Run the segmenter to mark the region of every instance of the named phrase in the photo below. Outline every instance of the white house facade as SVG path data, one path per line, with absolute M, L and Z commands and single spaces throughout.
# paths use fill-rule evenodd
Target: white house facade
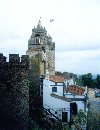
M 43 105 L 44 109 L 50 113 L 51 118 L 53 118 L 61 120 L 61 121 L 66 123 L 70 122 L 70 119 L 72 115 L 76 115 L 79 110 L 82 109 L 85 113 L 87 110 L 87 104 L 86 106 L 87 98 L 86 100 L 87 96 L 86 95 L 87 93 L 85 89 L 77 87 L 74 86 L 76 85 L 70 86 L 66 86 L 66 82 L 64 78 L 60 76 L 54 75 L 50 75 L 52 76 L 47 75 L 43 82 Z

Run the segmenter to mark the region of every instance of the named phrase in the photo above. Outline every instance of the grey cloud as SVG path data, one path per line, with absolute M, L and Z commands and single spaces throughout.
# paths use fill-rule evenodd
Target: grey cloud
M 16 40 L 24 38 L 19 34 L 13 31 L 12 32 L 10 31 L 8 32 L 3 32 L 5 33 L 1 32 L 0 33 L 0 41 L 3 41 L 7 39 L 8 40 L 13 39 L 11 40 L 15 40 L 18 39 Z
M 76 42 L 74 46 L 73 43 L 71 46 L 71 43 L 69 47 L 69 45 L 63 46 L 63 43 L 61 47 L 61 44 L 60 46 L 56 46 L 56 51 L 59 52 L 73 51 L 83 51 L 96 50 L 100 49 L 100 45 L 99 42 L 97 43 L 90 43 L 80 44 L 82 43 L 78 44 L 80 43 L 76 44 Z

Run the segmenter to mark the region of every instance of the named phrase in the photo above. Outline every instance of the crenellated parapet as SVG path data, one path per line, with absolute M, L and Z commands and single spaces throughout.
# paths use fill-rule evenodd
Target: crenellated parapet
M 27 55 L 23 55 L 20 57 L 19 58 L 19 54 L 9 54 L 9 62 L 6 61 L 7 58 L 5 56 L 4 57 L 2 53 L 0 53 L 0 69 L 4 69 L 2 68 L 8 69 L 12 68 L 21 69 L 27 69 L 25 70 L 29 69 L 29 56 Z

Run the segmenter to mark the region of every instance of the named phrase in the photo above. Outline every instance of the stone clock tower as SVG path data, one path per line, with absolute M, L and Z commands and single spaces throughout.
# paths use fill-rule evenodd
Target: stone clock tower
M 47 36 L 47 32 L 46 29 L 42 27 L 40 19 L 36 28 L 35 26 L 32 30 L 32 34 L 28 42 L 28 50 L 26 52 L 27 55 L 29 55 L 30 61 L 30 68 L 34 70 L 35 71 L 40 75 L 42 75 L 46 74 L 46 70 L 48 70 L 50 75 L 55 75 L 55 44 L 56 43 L 52 42 L 52 37 L 48 35 Z

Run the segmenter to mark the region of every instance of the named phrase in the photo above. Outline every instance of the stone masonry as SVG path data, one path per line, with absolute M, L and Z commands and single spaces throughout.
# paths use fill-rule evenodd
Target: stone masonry
M 52 40 L 52 37 L 48 35 L 47 36 L 47 32 L 46 29 L 42 27 L 41 23 L 40 19 L 36 28 L 34 27 L 32 30 L 32 34 L 28 42 L 28 50 L 26 52 L 27 56 L 28 54 L 30 58 L 30 68 L 32 68 L 32 65 L 35 64 L 37 65 L 37 68 L 35 66 L 35 70 L 37 69 L 37 73 L 40 75 L 44 75 L 46 72 L 46 70 L 48 70 L 50 75 L 55 75 L 55 44 Z

